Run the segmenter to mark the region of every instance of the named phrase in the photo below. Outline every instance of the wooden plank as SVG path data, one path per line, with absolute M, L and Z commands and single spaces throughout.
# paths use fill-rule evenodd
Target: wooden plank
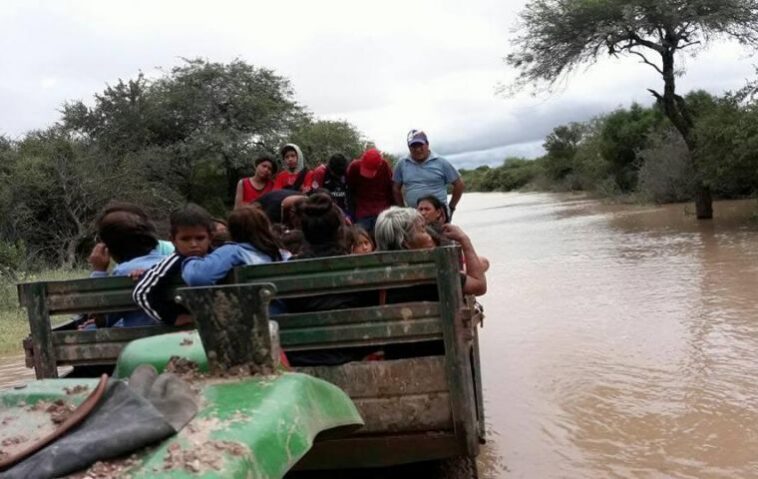
M 230 371 L 243 366 L 249 374 L 273 372 L 275 363 L 269 323 L 268 306 L 276 291 L 275 286 L 269 283 L 220 286 L 178 288 L 176 298 L 192 312 L 202 343 L 207 355 L 209 369 L 213 374 Z
M 473 332 L 473 341 L 471 353 L 471 362 L 473 370 L 474 388 L 477 410 L 477 421 L 478 437 L 480 444 L 486 443 L 486 427 L 485 408 L 483 396 L 483 387 L 481 371 L 478 328 L 475 324 Z
M 386 287 L 428 283 L 433 282 L 436 277 L 435 265 L 431 264 L 422 265 L 405 265 L 358 270 L 345 270 L 332 271 L 325 269 L 313 274 L 277 272 L 275 276 L 265 277 L 266 282 L 276 284 L 278 296 L 300 296 L 376 289 Z M 47 283 L 56 290 L 47 294 L 47 306 L 51 314 L 69 314 L 82 312 L 101 313 L 136 310 L 137 306 L 132 299 L 133 281 L 111 281 L 118 278 L 101 278 Z M 260 279 L 259 275 L 248 276 L 244 268 L 234 275 L 234 284 L 247 283 Z M 286 268 L 287 263 L 280 263 L 269 271 Z
M 423 357 L 383 361 L 352 362 L 338 366 L 320 366 L 295 368 L 300 372 L 314 376 L 338 386 L 353 399 L 383 397 L 387 398 L 395 396 L 437 393 L 443 393 L 449 391 L 445 373 L 444 357 Z
M 301 313 L 283 314 L 275 317 L 281 330 L 306 328 L 316 326 L 342 325 L 365 322 L 376 321 L 408 320 L 439 317 L 439 308 L 437 302 L 416 302 L 393 305 L 377 306 L 337 310 Z
M 52 295 L 74 293 L 121 290 L 134 286 L 134 281 L 128 277 L 103 277 L 101 278 L 86 278 L 44 282 L 47 286 L 48 294 Z M 28 285 L 34 283 L 24 283 Z
M 387 398 L 380 397 L 372 398 L 358 398 L 353 400 L 365 423 L 364 427 L 355 432 L 356 435 L 362 435 L 379 433 L 386 434 L 443 430 L 452 430 L 452 423 L 449 393 L 436 393 L 398 396 Z
M 289 330 L 280 330 L 280 340 L 283 347 L 287 350 L 300 350 L 329 349 L 337 347 L 352 347 L 426 341 L 442 338 L 442 328 L 438 318 L 423 318 L 418 320 L 406 321 L 378 321 L 340 326 L 317 327 Z
M 105 328 L 94 330 L 79 331 L 77 330 L 53 331 L 52 336 L 53 345 L 83 345 L 110 342 L 129 342 L 133 340 L 156 335 L 176 332 L 186 330 L 195 329 L 191 326 L 178 327 L 159 325 L 154 326 L 129 328 Z
M 297 274 L 289 276 L 278 275 L 264 278 L 277 286 L 277 296 L 302 296 L 377 289 L 383 287 L 430 283 L 436 279 L 435 265 L 430 264 L 422 265 L 409 265 L 350 271 L 323 272 L 310 274 Z M 240 272 L 236 282 L 244 283 L 256 280 Z
M 133 283 L 119 290 L 98 291 L 59 293 L 49 295 L 47 299 L 47 304 L 52 314 L 68 314 L 81 313 L 85 312 L 94 314 L 136 310 L 138 307 L 134 302 L 132 298 L 132 292 L 134 285 Z
M 438 273 L 438 287 L 441 319 L 443 327 L 449 388 L 455 433 L 464 444 L 464 450 L 467 456 L 476 457 L 479 445 L 477 434 L 476 403 L 473 391 L 473 381 L 469 350 L 469 346 L 465 339 L 471 333 L 464 325 L 462 314 L 462 296 L 457 249 L 440 248 L 435 250 Z
M 34 360 L 33 343 L 30 335 L 22 340 L 22 345 L 24 352 L 25 360 L 25 364 L 27 368 L 34 368 Z
M 256 279 L 267 279 L 274 276 L 303 275 L 328 271 L 353 270 L 367 269 L 405 264 L 433 263 L 434 259 L 431 250 L 418 250 L 413 251 L 381 252 L 363 255 L 348 255 L 335 257 L 299 260 L 295 260 L 286 262 L 242 267 L 236 269 L 239 279 L 249 280 Z
M 405 264 L 429 263 L 433 261 L 432 250 L 427 251 L 399 252 L 383 252 L 365 255 L 351 255 L 339 257 L 312 259 L 243 267 L 235 270 L 240 279 L 248 280 L 257 279 L 266 279 L 276 276 L 301 275 L 330 271 L 377 268 Z M 78 293 L 119 291 L 133 288 L 135 282 L 127 277 L 109 277 L 105 278 L 85 278 L 69 280 L 43 282 L 47 287 L 48 295 L 65 295 Z M 26 288 L 35 283 L 23 283 L 19 286 L 19 298 L 21 301 L 21 288 Z
M 52 342 L 50 318 L 46 303 L 47 287 L 46 283 L 37 282 L 26 285 L 20 285 L 18 289 L 21 303 L 27 310 L 32 341 L 33 359 L 37 379 L 50 378 L 57 378 L 56 360 Z
M 464 453 L 458 440 L 453 434 L 444 432 L 428 432 L 421 434 L 366 436 L 358 436 L 342 439 L 317 440 L 311 450 L 295 466 L 294 470 L 312 470 L 381 467 L 448 458 L 462 455 Z
M 54 346 L 58 365 L 70 365 L 115 364 L 121 352 L 128 342 L 103 342 L 103 343 L 83 345 L 64 345 Z

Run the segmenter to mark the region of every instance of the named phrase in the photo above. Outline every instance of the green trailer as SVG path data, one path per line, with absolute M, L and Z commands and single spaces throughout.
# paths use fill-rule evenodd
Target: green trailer
M 315 440 L 291 467 L 296 470 L 307 470 L 382 467 L 424 461 L 459 459 L 472 465 L 484 437 L 484 416 L 478 346 L 478 330 L 482 318 L 474 304 L 461 293 L 457 247 L 447 247 L 424 251 L 392 252 L 296 261 L 245 267 L 233 271 L 222 285 L 206 288 L 176 288 L 175 297 L 191 309 L 200 329 L 189 331 L 166 327 L 84 330 L 51 327 L 51 315 L 112 312 L 135 309 L 131 298 L 132 282 L 125 277 L 19 284 L 20 303 L 28 310 L 31 335 L 25 342 L 27 366 L 34 367 L 39 379 L 57 377 L 57 366 L 115 365 L 116 375 L 126 377 L 138 364 L 149 363 L 162 370 L 173 355 L 189 359 L 203 371 L 216 372 L 234 364 L 262 364 L 265 373 L 276 347 L 270 336 L 269 319 L 277 321 L 280 347 L 289 353 L 355 348 L 387 348 L 401 346 L 411 353 L 395 360 L 355 361 L 337 366 L 312 366 L 281 375 L 281 382 L 292 376 L 326 382 L 347 394 L 362 418 L 363 426 L 345 435 L 315 434 Z M 370 291 L 382 292 L 422 285 L 436 285 L 439 301 L 414 301 L 352 309 L 286 314 L 269 318 L 265 305 L 269 300 Z M 236 328 L 234 334 L 214 335 L 212 329 Z M 238 337 L 252 338 L 249 348 L 229 339 Z M 434 354 L 424 347 L 413 353 L 417 345 L 439 344 Z M 228 390 L 212 401 L 222 401 Z M 258 381 L 255 375 L 244 381 Z

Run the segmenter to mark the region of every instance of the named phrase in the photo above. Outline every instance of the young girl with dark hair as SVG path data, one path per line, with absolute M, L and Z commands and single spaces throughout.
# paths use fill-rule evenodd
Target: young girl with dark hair
M 348 248 L 352 254 L 367 254 L 373 252 L 375 249 L 375 244 L 370 234 L 365 229 L 360 226 L 354 225 L 348 230 Z
M 182 268 L 182 277 L 189 286 L 198 286 L 214 284 L 226 276 L 230 270 L 237 266 L 262 264 L 289 259 L 290 255 L 281 248 L 271 229 L 271 224 L 263 211 L 253 206 L 242 206 L 231 213 L 228 219 L 229 232 L 233 242 L 225 244 L 204 257 L 190 257 L 184 260 Z
M 300 224 L 306 243 L 304 252 L 296 258 L 303 259 L 348 255 L 349 251 L 345 239 L 345 224 L 343 214 L 328 195 L 317 193 L 312 195 L 300 205 Z M 286 299 L 287 310 L 292 313 L 299 312 L 325 311 L 329 310 L 355 308 L 377 303 L 378 298 L 376 292 L 331 294 L 308 297 Z M 358 360 L 373 352 L 375 348 L 344 348 L 336 350 L 297 352 L 287 353 L 292 366 L 335 365 Z
M 300 205 L 299 210 L 300 226 L 307 244 L 304 253 L 297 258 L 312 258 L 344 255 L 349 253 L 344 241 L 343 228 L 345 223 L 343 214 L 327 194 L 318 193 L 312 195 Z

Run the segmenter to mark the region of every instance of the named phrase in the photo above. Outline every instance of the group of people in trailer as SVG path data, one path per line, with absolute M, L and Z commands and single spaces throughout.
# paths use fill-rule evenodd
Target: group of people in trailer
M 81 321 L 80 328 L 145 326 L 158 324 L 185 325 L 194 321 L 188 312 L 168 294 L 179 279 L 189 286 L 212 285 L 225 277 L 234 267 L 300 259 L 370 253 L 376 251 L 424 249 L 454 243 L 461 246 L 461 284 L 464 294 L 481 295 L 485 293 L 488 261 L 478 255 L 469 237 L 450 221 L 465 189 L 457 170 L 446 160 L 431 151 L 424 131 L 412 130 L 408 135 L 409 154 L 393 168 L 376 148 L 370 148 L 357 159 L 350 161 L 342 154 L 334 154 L 323 164 L 312 170 L 305 167 L 305 159 L 297 145 L 288 144 L 281 148 L 279 159 L 263 156 L 256 159 L 254 176 L 238 181 L 234 210 L 224 219 L 214 218 L 199 205 L 188 204 L 171 212 L 169 241 L 159 239 L 154 224 L 142 208 L 134 204 L 114 203 L 107 206 L 96 219 L 99 241 L 90 254 L 91 276 L 131 276 L 136 282 L 132 296 L 141 310 Z M 271 313 L 327 310 L 375 305 L 380 301 L 376 294 L 354 293 L 302 298 L 272 302 Z M 392 302 L 436 300 L 436 288 L 420 288 L 391 291 L 381 301 Z M 448 185 L 452 185 L 452 195 L 448 204 Z

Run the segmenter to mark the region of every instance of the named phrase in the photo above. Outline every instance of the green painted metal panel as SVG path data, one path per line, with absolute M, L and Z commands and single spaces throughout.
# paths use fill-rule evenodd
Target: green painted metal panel
M 434 302 L 417 302 L 392 305 L 325 311 L 278 315 L 274 318 L 279 324 L 281 329 L 294 329 L 318 326 L 343 325 L 384 320 L 408 320 L 426 318 L 439 318 L 438 304 Z
M 469 335 L 464 326 L 463 313 L 463 300 L 460 281 L 460 274 L 456 262 L 458 258 L 456 249 L 435 249 L 439 274 L 438 288 L 441 318 L 443 327 L 449 388 L 455 433 L 466 446 L 466 455 L 473 457 L 477 456 L 479 446 L 477 433 L 476 402 L 473 389 L 474 384 L 470 353 L 471 347 L 466 339 Z
M 319 325 L 317 321 L 320 316 L 316 313 L 308 313 L 282 316 L 280 324 L 280 343 L 284 350 L 302 350 L 434 340 L 442 338 L 442 325 L 438 316 L 432 315 L 437 309 L 434 303 L 407 306 L 397 305 L 373 308 L 373 313 L 360 309 L 322 314 L 328 320 L 326 326 Z M 120 377 L 127 377 L 139 365 L 145 363 L 152 364 L 158 371 L 162 371 L 172 356 L 179 356 L 197 363 L 201 371 L 208 371 L 208 362 L 201 340 L 196 330 L 153 336 L 132 341 L 121 351 L 116 368 L 116 374 Z M 300 327 L 292 328 L 293 324 Z
M 154 366 L 159 372 L 164 370 L 171 357 L 176 356 L 185 358 L 197 364 L 200 372 L 208 372 L 208 361 L 199 335 L 196 330 L 174 333 L 149 337 L 133 341 L 124 348 L 119 356 L 114 374 L 118 377 L 128 377 L 140 364 L 149 364 Z
M 373 268 L 391 266 L 401 264 L 410 264 L 429 263 L 434 261 L 431 250 L 426 251 L 417 250 L 413 251 L 381 252 L 364 255 L 352 255 L 324 258 L 289 261 L 285 263 L 280 263 L 242 267 L 237 270 L 239 277 L 244 279 L 265 278 L 281 275 L 304 274 L 317 273 L 327 271 L 334 271 Z
M 265 479 L 281 478 L 312 447 L 315 436 L 322 431 L 343 427 L 357 427 L 364 424 L 353 404 L 343 392 L 329 383 L 299 373 L 288 373 L 269 378 L 253 378 L 239 382 L 208 385 L 202 388 L 202 394 L 208 406 L 177 436 L 165 442 L 145 459 L 140 468 L 130 472 L 133 478 L 169 477 L 174 478 L 199 476 L 184 470 L 165 470 L 166 458 L 174 444 L 183 449 L 197 447 L 212 448 L 214 444 L 222 441 L 246 445 L 247 453 L 243 455 L 225 454 L 220 470 L 200 472 L 199 477 L 216 478 L 251 477 Z M 192 433 L 193 427 L 200 431 Z
M 198 414 L 184 429 L 155 448 L 145 449 L 138 454 L 136 467 L 122 472 L 133 478 L 177 478 L 192 477 L 215 478 L 249 478 L 272 479 L 281 478 L 312 446 L 316 435 L 323 431 L 341 429 L 347 432 L 363 425 L 359 413 L 345 393 L 335 386 L 307 375 L 295 373 L 284 373 L 280 375 L 198 381 L 193 384 L 199 391 L 201 408 Z M 4 415 L 13 416 L 18 427 L 5 427 L 3 433 L 20 434 L 23 424 L 37 425 L 28 405 L 44 400 L 64 399 L 71 404 L 79 404 L 87 394 L 68 395 L 66 389 L 78 385 L 86 385 L 90 391 L 96 386 L 97 380 L 64 379 L 59 380 L 46 380 L 29 383 L 25 389 L 0 392 L 0 405 Z M 171 458 L 199 454 L 200 459 L 186 467 Z
M 175 327 L 159 325 L 158 326 L 127 328 L 105 328 L 94 330 L 80 331 L 76 330 L 58 331 L 53 331 L 53 345 L 59 345 L 68 344 L 75 345 L 95 344 L 99 343 L 132 341 L 140 338 L 192 329 L 191 327 Z
M 424 264 L 422 265 L 401 265 L 381 268 L 331 272 L 325 272 L 284 276 L 274 276 L 265 278 L 265 282 L 270 282 L 276 285 L 278 295 L 289 295 L 296 296 L 323 293 L 345 292 L 368 289 L 375 289 L 397 285 L 407 286 L 414 284 L 432 283 L 436 278 L 436 267 L 432 264 Z M 262 278 L 246 278 L 244 272 L 240 272 L 237 282 L 249 282 L 264 279 Z
M 100 379 L 92 378 L 93 379 L 82 378 L 62 378 L 60 379 L 47 379 L 34 381 L 30 381 L 16 388 L 5 390 L 0 392 L 0 407 L 10 407 L 31 405 L 43 400 L 47 401 L 65 398 L 67 403 L 77 405 L 84 401 L 89 393 L 95 389 Z M 77 394 L 67 394 L 66 389 L 72 390 L 77 386 L 85 386 L 81 393 Z
M 341 326 L 305 328 L 296 330 L 280 329 L 280 340 L 284 350 L 302 350 L 331 348 L 409 342 L 428 341 L 442 338 L 442 327 L 438 318 L 423 318 L 418 320 L 403 322 L 387 322 L 381 321 Z

